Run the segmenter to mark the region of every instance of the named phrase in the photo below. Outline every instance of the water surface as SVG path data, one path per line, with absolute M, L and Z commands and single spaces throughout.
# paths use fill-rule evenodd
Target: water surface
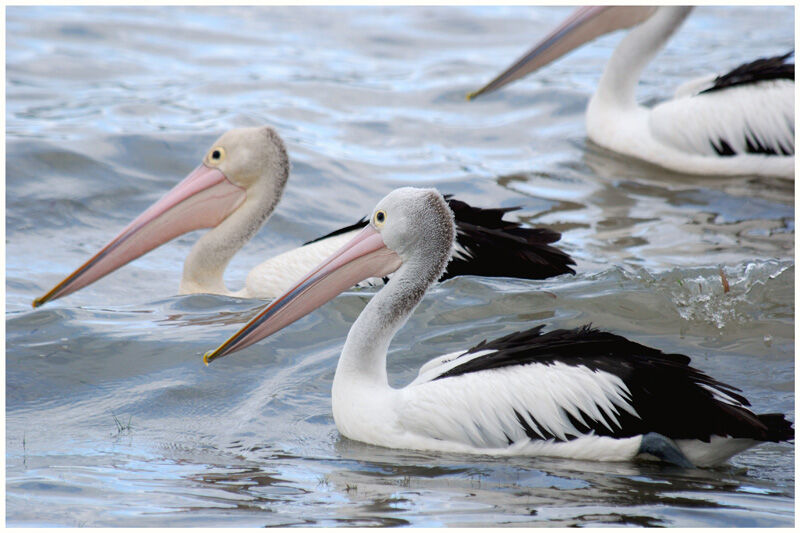
M 519 524 L 578 525 L 788 526 L 794 523 L 794 445 L 768 444 L 746 451 L 721 468 L 688 471 L 648 464 L 611 464 L 535 458 L 502 458 L 387 450 L 339 437 L 330 414 L 330 388 L 342 339 L 373 291 L 353 290 L 259 345 L 205 368 L 199 358 L 261 309 L 264 302 L 206 295 L 176 296 L 182 262 L 198 235 L 183 236 L 78 293 L 31 311 L 29 303 L 77 266 L 194 167 L 217 136 L 231 127 L 270 124 L 284 136 L 293 164 L 289 186 L 273 218 L 234 259 L 225 278 L 232 289 L 240 287 L 250 266 L 358 218 L 389 190 L 402 185 L 434 186 L 476 205 L 520 206 L 513 218 L 563 232 L 561 246 L 576 258 L 578 274 L 541 282 L 464 277 L 432 289 L 391 346 L 389 369 L 391 384 L 401 387 L 428 358 L 535 324 L 571 328 L 588 322 L 666 351 L 690 354 L 695 366 L 742 389 L 756 412 L 784 412 L 794 419 L 794 183 L 769 178 L 699 178 L 677 175 L 609 154 L 585 140 L 583 111 L 618 36 L 605 37 L 526 80 L 471 104 L 463 99 L 568 14 L 567 8 L 314 8 L 12 7 L 7 9 L 6 318 L 7 525 L 113 526 L 410 525 L 418 526 Z M 640 100 L 658 102 L 686 79 L 793 48 L 793 8 L 698 8 L 643 76 Z

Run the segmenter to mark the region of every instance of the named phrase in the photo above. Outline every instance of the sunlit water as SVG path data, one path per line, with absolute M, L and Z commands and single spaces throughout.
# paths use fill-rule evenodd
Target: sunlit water
M 411 452 L 366 446 L 340 437 L 332 420 L 329 394 L 337 357 L 348 328 L 373 291 L 353 290 L 266 341 L 205 368 L 199 354 L 219 343 L 259 310 L 264 302 L 203 295 L 175 297 L 183 259 L 198 235 L 184 236 L 76 294 L 33 311 L 29 303 L 95 252 L 125 224 L 193 168 L 216 136 L 232 126 L 271 124 L 287 142 L 294 169 L 283 202 L 260 234 L 233 261 L 226 276 L 231 289 L 241 286 L 249 266 L 360 217 L 385 193 L 401 184 L 432 185 L 481 206 L 521 206 L 514 218 L 563 232 L 561 246 L 575 257 L 579 274 L 541 282 L 475 278 L 453 279 L 432 289 L 391 346 L 389 369 L 392 385 L 408 383 L 427 358 L 535 324 L 569 328 L 589 322 L 662 350 L 690 354 L 696 367 L 743 390 L 757 412 L 784 412 L 794 421 L 794 183 L 770 178 L 701 179 L 669 173 L 616 157 L 586 142 L 583 109 L 619 36 L 606 37 L 523 81 L 471 104 L 464 94 L 481 85 L 570 12 L 564 8 L 16 8 L 7 9 L 6 367 L 7 525 L 411 525 L 415 526 L 521 524 L 575 525 L 788 526 L 794 523 L 794 446 L 786 443 L 754 447 L 720 468 L 689 471 L 649 464 L 623 464 Z M 793 8 L 699 8 L 644 75 L 639 96 L 648 103 L 668 97 L 681 81 L 753 58 L 793 48 Z

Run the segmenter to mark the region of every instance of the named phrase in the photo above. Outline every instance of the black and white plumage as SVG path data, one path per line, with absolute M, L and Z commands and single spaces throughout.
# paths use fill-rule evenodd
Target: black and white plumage
M 343 436 L 386 447 L 504 455 L 515 454 L 615 461 L 654 457 L 684 466 L 717 464 L 743 450 L 764 441 L 778 442 L 794 438 L 791 423 L 781 414 L 756 415 L 747 408 L 748 401 L 735 389 L 689 366 L 689 357 L 660 351 L 590 327 L 542 333 L 542 326 L 476 345 L 470 349 L 440 356 L 423 365 L 416 379 L 399 390 L 389 386 L 386 371 L 387 352 L 391 340 L 435 280 L 441 276 L 454 244 L 455 224 L 444 200 L 435 190 L 403 188 L 392 192 L 378 204 L 368 224 L 358 235 L 215 350 L 204 355 L 206 363 L 250 345 L 294 322 L 363 278 L 394 273 L 385 287 L 373 296 L 352 327 L 345 342 L 333 382 L 332 403 L 335 422 Z
M 666 354 L 611 333 L 599 331 L 588 326 L 571 330 L 558 330 L 542 333 L 543 325 L 526 331 L 516 332 L 490 342 L 484 341 L 464 352 L 430 362 L 414 384 L 450 380 L 454 388 L 463 388 L 466 375 L 475 374 L 475 378 L 498 380 L 500 370 L 537 375 L 536 383 L 557 383 L 561 400 L 557 410 L 536 410 L 541 403 L 532 397 L 526 402 L 518 395 L 492 402 L 492 410 L 504 409 L 514 414 L 509 425 L 473 422 L 479 429 L 484 444 L 499 445 L 504 439 L 509 446 L 521 441 L 567 442 L 589 434 L 620 439 L 655 433 L 673 440 L 681 447 L 691 445 L 682 441 L 710 442 L 714 437 L 777 442 L 793 438 L 792 425 L 780 414 L 757 415 L 748 410 L 749 403 L 736 388 L 718 381 L 689 365 L 689 357 L 678 354 Z M 595 391 L 586 391 L 586 378 L 594 383 L 603 382 Z M 482 410 L 480 404 L 464 406 L 471 410 Z M 713 463 L 728 457 L 715 457 Z
M 794 177 L 794 65 L 788 61 L 792 53 L 747 63 L 724 75 L 710 75 L 682 84 L 672 98 L 647 109 L 635 102 L 635 89 L 642 71 L 682 23 L 692 8 L 680 6 L 640 7 L 601 6 L 581 8 L 509 68 L 472 96 L 490 92 L 544 66 L 578 46 L 599 36 L 623 28 L 632 28 L 613 53 L 587 108 L 586 123 L 588 137 L 597 144 L 611 150 L 679 172 L 708 175 L 760 175 Z
M 793 50 L 782 55 L 768 58 L 763 58 L 743 64 L 724 75 L 717 76 L 709 88 L 698 91 L 698 94 L 713 92 L 737 86 L 752 84 L 773 80 L 788 80 L 793 82 L 795 78 L 795 64 L 787 61 L 795 54 Z
M 452 257 L 440 281 L 463 275 L 473 275 L 489 277 L 510 277 L 524 279 L 543 279 L 568 273 L 576 274 L 571 266 L 576 264 L 566 252 L 550 245 L 560 240 L 561 234 L 546 228 L 527 228 L 518 223 L 504 219 L 505 214 L 519 209 L 519 207 L 499 208 L 484 208 L 472 206 L 449 195 L 444 195 L 448 205 L 454 214 L 456 229 L 456 239 Z M 369 222 L 364 217 L 357 222 L 304 244 L 304 246 L 335 237 L 350 239 Z
M 674 99 L 656 105 L 650 111 L 650 127 L 657 138 L 687 153 L 726 158 L 733 163 L 742 164 L 747 173 L 761 174 L 751 166 L 761 164 L 767 166 L 793 164 L 794 148 L 794 64 L 786 62 L 792 52 L 781 56 L 760 59 L 741 65 L 730 72 L 720 76 L 710 76 L 689 82 L 678 88 Z M 793 176 L 793 169 L 788 175 L 770 170 L 768 174 Z
M 752 115 L 746 118 L 747 122 L 743 129 L 744 135 L 733 137 L 736 148 L 721 134 L 717 140 L 711 139 L 712 146 L 719 156 L 728 157 L 743 153 L 760 154 L 771 156 L 794 156 L 794 137 L 793 121 L 788 115 L 793 112 L 793 106 L 787 106 L 778 116 L 766 117 L 758 115 L 755 108 Z M 695 87 L 696 95 L 706 94 L 739 88 L 746 91 L 759 86 L 764 90 L 773 93 L 765 86 L 771 82 L 779 88 L 783 86 L 794 88 L 794 63 L 788 62 L 794 51 L 782 55 L 768 58 L 763 58 L 741 65 L 725 75 L 717 76 L 707 88 Z M 782 119 L 786 121 L 786 128 L 780 128 L 769 122 Z M 762 111 L 773 112 L 779 108 L 774 105 L 765 105 Z M 774 131 L 782 131 L 783 135 L 773 135 Z

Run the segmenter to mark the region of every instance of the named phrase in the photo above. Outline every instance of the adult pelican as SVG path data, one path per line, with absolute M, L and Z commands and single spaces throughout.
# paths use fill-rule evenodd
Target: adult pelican
M 587 108 L 586 125 L 588 137 L 597 144 L 613 151 L 649 162 L 677 172 L 706 175 L 759 175 L 794 177 L 794 64 L 786 61 L 792 53 L 741 65 L 726 75 L 712 75 L 690 81 L 678 88 L 673 99 L 648 108 L 636 104 L 635 91 L 641 72 L 683 22 L 693 8 L 681 6 L 644 7 L 624 6 L 581 7 L 509 68 L 468 98 L 491 92 L 544 66 L 584 43 L 604 34 L 623 28 L 633 28 L 613 52 Z
M 368 226 L 214 351 L 203 356 L 206 363 L 250 345 L 292 323 L 364 278 L 395 273 L 384 287 L 374 295 L 350 329 L 337 366 L 332 389 L 333 418 L 341 434 L 356 440 L 385 447 L 496 454 L 521 454 L 599 460 L 629 460 L 641 455 L 685 466 L 716 464 L 761 441 L 781 441 L 793 438 L 792 424 L 780 414 L 755 414 L 746 407 L 749 402 L 734 389 L 689 366 L 688 356 L 669 354 L 587 327 L 543 333 L 540 326 L 437 358 L 423 365 L 416 380 L 400 390 L 388 386 L 386 360 L 390 341 L 421 300 L 426 290 L 440 277 L 450 259 L 456 232 L 452 211 L 436 189 L 397 188 L 376 205 Z
M 211 228 L 192 248 L 185 262 L 179 289 L 180 294 L 209 293 L 256 298 L 267 298 L 279 295 L 296 280 L 297 274 L 312 267 L 347 241 L 367 223 L 366 219 L 265 261 L 249 272 L 243 289 L 235 292 L 227 290 L 222 277 L 228 263 L 241 247 L 252 238 L 273 212 L 280 200 L 289 176 L 289 161 L 282 139 L 269 127 L 235 129 L 223 134 L 207 152 L 201 164 L 161 199 L 141 214 L 95 255 L 43 296 L 34 300 L 33 307 L 64 296 L 84 287 L 173 238 L 196 229 Z M 504 214 L 516 208 L 481 209 L 450 198 L 450 206 L 457 214 L 458 238 L 453 261 L 443 278 L 466 274 L 540 279 L 574 271 L 570 266 L 575 262 L 565 253 L 549 244 L 559 240 L 560 234 L 545 228 L 523 228 L 519 224 L 504 219 Z

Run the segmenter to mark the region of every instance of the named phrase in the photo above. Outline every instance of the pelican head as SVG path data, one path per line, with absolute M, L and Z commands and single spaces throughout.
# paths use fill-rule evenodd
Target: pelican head
M 452 212 L 437 189 L 400 188 L 392 192 L 380 201 L 372 212 L 368 225 L 350 241 L 317 267 L 301 278 L 299 282 L 275 300 L 263 311 L 218 348 L 203 355 L 205 363 L 242 349 L 276 332 L 313 311 L 357 283 L 371 277 L 383 277 L 405 267 L 413 270 L 414 285 L 423 291 L 441 276 L 449 260 L 455 236 L 455 226 Z M 394 278 L 384 290 L 392 286 Z
M 182 234 L 201 228 L 215 228 L 196 244 L 185 264 L 181 292 L 190 292 L 197 279 L 202 281 L 217 276 L 213 282 L 220 286 L 222 272 L 235 251 L 258 230 L 277 205 L 288 178 L 289 164 L 284 144 L 275 131 L 268 127 L 234 129 L 222 135 L 207 152 L 201 164 L 162 198 L 141 214 L 95 255 L 43 296 L 32 301 L 34 308 L 84 287 L 142 255 Z
M 483 87 L 467 96 L 468 100 L 496 90 L 548 64 L 585 43 L 605 34 L 621 29 L 629 28 L 638 25 L 652 17 L 659 8 L 652 6 L 593 6 L 579 8 L 559 26 L 539 42 L 507 69 Z

